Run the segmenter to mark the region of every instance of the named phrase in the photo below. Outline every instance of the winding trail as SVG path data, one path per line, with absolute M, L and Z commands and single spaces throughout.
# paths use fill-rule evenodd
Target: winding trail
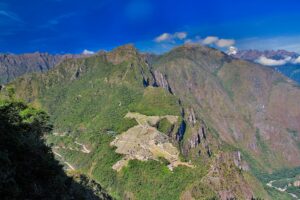
M 63 156 L 60 154 L 54 151 L 53 152 L 54 154 L 61 158 L 62 158 L 63 162 L 72 170 L 76 170 L 75 167 L 74 167 L 69 163 L 65 161 L 64 160 Z
M 92 152 L 88 149 L 87 149 L 85 145 L 76 141 L 75 142 L 76 144 L 81 146 L 83 149 L 81 151 L 84 153 L 89 153 Z
M 298 200 L 299 200 L 298 196 L 292 193 L 290 193 L 286 192 L 287 188 L 287 186 L 283 187 L 285 188 L 276 187 L 271 184 L 275 181 L 277 180 L 272 180 L 266 184 L 267 186 L 275 189 L 280 192 L 285 192 L 292 196 L 294 198 Z

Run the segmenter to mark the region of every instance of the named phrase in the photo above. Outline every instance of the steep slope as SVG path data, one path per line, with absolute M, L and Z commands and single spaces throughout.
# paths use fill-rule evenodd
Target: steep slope
M 48 121 L 48 117 L 46 113 L 28 106 L 21 102 L 13 100 L 3 100 L 1 97 L 0 102 L 0 158 L 1 162 L 0 171 L 0 191 L 1 199 L 7 200 L 14 199 L 86 199 L 94 200 L 101 199 L 112 199 L 99 185 L 88 181 L 86 177 L 82 175 L 76 175 L 76 181 L 66 175 L 52 154 L 50 148 L 45 145 L 42 136 L 51 130 L 51 126 Z
M 86 174 L 100 183 L 115 197 L 121 199 L 200 199 L 217 197 L 221 199 L 233 198 L 248 199 L 255 197 L 269 198 L 262 185 L 249 172 L 249 165 L 255 169 L 269 170 L 289 166 L 299 165 L 298 157 L 293 160 L 281 156 L 281 154 L 290 153 L 297 156 L 299 152 L 297 145 L 298 135 L 297 130 L 293 139 L 285 134 L 286 129 L 299 130 L 295 122 L 298 116 L 298 111 L 282 106 L 288 114 L 277 114 L 280 102 L 268 100 L 269 92 L 273 90 L 275 98 L 284 85 L 292 92 L 281 98 L 287 98 L 291 105 L 298 99 L 299 89 L 286 82 L 285 78 L 272 70 L 231 58 L 216 50 L 201 46 L 185 45 L 161 56 L 153 56 L 140 55 L 134 47 L 126 45 L 107 53 L 100 53 L 92 57 L 67 60 L 46 73 L 26 75 L 9 84 L 7 88 L 15 87 L 17 97 L 22 98 L 36 106 L 44 107 L 51 114 L 55 129 L 53 134 L 46 139 L 52 145 L 54 151 L 63 157 L 64 161 L 72 164 L 73 168 Z M 125 157 L 115 152 L 110 143 L 123 132 L 130 131 L 139 124 L 135 119 L 123 118 L 130 112 L 151 116 L 178 116 L 178 121 L 174 124 L 163 118 L 148 125 L 156 131 L 166 134 L 169 141 L 178 149 L 180 161 L 196 167 L 178 166 L 170 171 L 168 157 L 150 156 L 145 161 L 131 160 L 118 172 L 113 169 L 114 165 Z M 278 148 L 283 151 L 279 153 L 275 139 L 268 141 L 264 136 L 273 132 L 265 133 L 264 124 L 259 124 L 264 116 L 258 110 L 260 104 L 272 106 L 267 116 L 274 117 L 269 124 L 280 128 L 280 144 Z M 130 139 L 134 146 L 143 143 L 134 139 Z M 281 120 L 287 116 L 291 118 L 284 124 Z M 282 138 L 288 140 L 292 145 L 285 143 Z M 274 167 L 270 161 L 275 158 Z M 269 90 L 277 85 L 278 89 Z M 121 153 L 127 155 L 126 151 Z M 265 151 L 266 146 L 269 151 Z
M 277 61 L 281 60 L 283 64 L 281 64 L 277 66 L 270 66 L 274 69 L 300 84 L 300 67 L 298 59 L 300 59 L 300 55 L 298 53 L 281 50 L 274 51 L 274 50 L 259 51 L 257 50 L 240 50 L 242 51 L 238 51 L 233 55 L 236 59 L 237 58 L 253 62 L 258 62 L 258 59 L 263 56 L 263 57 Z
M 86 55 L 73 55 L 69 54 L 61 55 L 53 55 L 46 53 L 41 53 L 35 52 L 37 53 L 30 53 L 17 55 L 13 54 L 0 54 L 0 84 L 4 84 L 7 83 L 24 74 L 35 72 L 43 72 L 47 71 L 65 59 L 70 58 L 84 57 Z
M 300 109 L 297 103 L 300 99 L 300 91 L 297 85 L 290 84 L 288 79 L 268 67 L 264 67 L 240 60 L 233 59 L 222 53 L 216 50 L 204 47 L 191 45 L 188 45 L 178 48 L 159 58 L 153 63 L 154 74 L 161 74 L 167 78 L 168 86 L 173 92 L 177 96 L 193 107 L 196 117 L 208 124 L 216 131 L 221 140 L 243 150 L 249 156 L 254 157 L 262 169 L 273 169 L 285 167 L 294 167 L 300 165 L 299 136 L 300 127 L 299 126 Z

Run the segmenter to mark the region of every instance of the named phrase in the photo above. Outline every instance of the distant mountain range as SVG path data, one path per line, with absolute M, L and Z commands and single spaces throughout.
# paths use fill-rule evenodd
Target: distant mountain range
M 267 50 L 263 51 L 255 50 L 231 50 L 230 53 L 233 56 L 237 58 L 249 61 L 258 63 L 264 65 L 269 66 L 273 68 L 279 72 L 285 75 L 300 84 L 300 54 L 299 54 L 295 52 L 291 52 L 284 50 Z
M 16 99 L 23 99 L 31 104 L 49 112 L 54 128 L 53 134 L 47 135 L 46 139 L 56 156 L 71 171 L 79 171 L 97 182 L 116 199 L 274 199 L 289 199 L 290 194 L 278 192 L 265 184 L 276 178 L 268 173 L 285 168 L 286 176 L 290 168 L 300 166 L 300 111 L 299 107 L 300 93 L 299 86 L 286 77 L 271 68 L 229 56 L 220 51 L 201 45 L 186 44 L 159 56 L 143 55 L 131 45 L 121 46 L 109 52 L 102 52 L 88 57 L 66 59 L 44 73 L 35 73 L 22 76 L 3 87 L 2 93 L 12 96 L 14 90 Z M 298 167 L 294 172 L 300 174 Z
M 35 72 L 43 72 L 47 71 L 64 60 L 68 58 L 74 58 L 83 57 L 89 55 L 79 54 L 74 54 L 54 55 L 46 53 L 42 53 L 36 52 L 37 53 L 16 54 L 0 54 L 0 84 L 5 84 L 24 74 Z
M 244 59 L 242 60 L 254 61 L 258 59 L 262 56 L 263 56 L 270 59 L 279 60 L 284 59 L 287 57 L 295 58 L 299 57 L 299 54 L 294 52 L 290 52 L 285 50 L 267 50 L 263 51 L 255 50 L 250 49 L 252 50 L 238 50 L 234 56 L 237 58 Z

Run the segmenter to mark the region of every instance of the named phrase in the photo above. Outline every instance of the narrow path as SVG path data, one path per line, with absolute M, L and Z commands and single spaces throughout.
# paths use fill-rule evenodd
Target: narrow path
M 283 187 L 285 188 L 276 187 L 271 184 L 275 181 L 277 180 L 273 180 L 271 181 L 266 184 L 267 186 L 275 189 L 280 192 L 286 192 L 287 188 L 287 186 Z M 299 200 L 298 196 L 292 193 L 288 193 L 287 191 L 288 194 L 292 196 L 292 197 L 297 199 L 298 200 Z
M 76 144 L 82 146 L 83 150 L 80 150 L 84 153 L 90 153 L 91 151 L 87 149 L 85 145 L 76 141 L 75 142 Z
M 75 167 L 74 167 L 69 163 L 65 161 L 62 155 L 54 151 L 53 152 L 54 154 L 61 158 L 62 158 L 63 162 L 72 170 L 76 170 Z

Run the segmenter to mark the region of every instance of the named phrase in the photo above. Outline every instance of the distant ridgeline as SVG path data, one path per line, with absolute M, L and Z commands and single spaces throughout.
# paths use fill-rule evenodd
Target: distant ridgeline
M 274 67 L 276 70 L 288 77 L 295 81 L 299 84 L 300 84 L 300 64 L 288 64 L 286 65 Z
M 285 168 L 289 169 L 300 166 L 300 112 L 299 108 L 300 94 L 299 86 L 286 77 L 271 68 L 231 57 L 215 49 L 199 45 L 188 44 L 176 48 L 160 56 L 139 53 L 132 45 L 121 46 L 110 52 L 101 52 L 89 57 L 74 59 L 66 59 L 45 73 L 35 73 L 22 76 L 6 85 L 4 89 L 8 91 L 8 96 L 15 91 L 15 98 L 20 98 L 34 106 L 47 111 L 53 124 L 53 134 L 45 135 L 47 143 L 68 171 L 77 171 L 98 182 L 115 199 L 162 199 L 166 200 L 185 199 L 283 199 L 291 197 L 266 186 L 265 182 L 258 179 L 259 172 L 268 172 Z
M 300 60 L 300 56 L 298 53 L 281 50 L 273 51 L 275 50 L 258 51 L 260 50 L 240 50 L 242 51 L 237 51 L 236 54 L 232 55 L 232 56 L 237 58 L 242 59 L 253 62 L 258 62 L 258 59 L 263 56 L 266 58 L 274 60 L 275 62 L 281 60 L 287 60 L 288 57 L 292 60 L 288 61 L 284 61 L 283 63 L 287 63 L 275 66 L 270 66 L 274 69 L 293 80 L 300 84 L 300 64 L 298 60 Z
M 0 97 L 0 198 L 4 200 L 23 199 L 51 199 L 49 200 L 63 199 L 67 200 L 72 199 L 88 199 L 92 200 L 103 199 L 111 199 L 98 184 L 89 180 L 85 176 L 78 174 L 74 174 L 73 178 L 67 176 L 63 170 L 61 165 L 55 160 L 50 148 L 44 144 L 43 136 L 50 133 L 52 126 L 49 122 L 49 117 L 45 112 L 33 108 L 19 101 L 10 98 Z
M 35 52 L 37 53 L 15 54 L 0 54 L 0 84 L 4 84 L 9 82 L 25 74 L 36 72 L 45 72 L 61 62 L 66 59 L 75 58 L 86 57 L 89 55 L 77 54 L 68 54 L 58 55 L 60 54 L 52 55 L 47 53 L 43 53 Z

